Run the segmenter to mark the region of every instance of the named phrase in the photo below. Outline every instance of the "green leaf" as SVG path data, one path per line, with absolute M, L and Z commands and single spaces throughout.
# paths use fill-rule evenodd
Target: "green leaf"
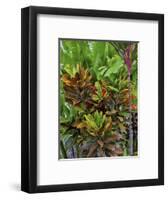
M 119 113 L 121 116 L 128 117 L 129 115 L 129 113 L 127 112 L 121 112 Z
M 100 129 L 102 127 L 105 120 L 105 117 L 101 111 L 100 114 L 97 110 L 94 114 L 94 117 L 97 125 Z
M 100 98 L 102 95 L 102 89 L 100 84 L 97 80 L 97 82 L 95 82 L 95 86 L 97 90 L 98 93 L 97 93 Z
M 60 142 L 60 148 L 62 155 L 63 158 L 67 158 L 67 155 L 66 150 L 62 141 L 61 139 Z
M 86 115 L 84 115 L 84 116 L 86 120 L 87 125 L 92 128 L 97 129 L 97 126 L 92 115 L 90 114 Z
M 114 87 L 109 85 L 110 86 L 106 86 L 113 91 L 118 92 L 120 91 L 118 89 Z
M 109 64 L 108 62 L 109 68 L 104 75 L 105 77 L 109 77 L 111 74 L 115 74 L 119 72 L 120 69 L 123 65 L 123 61 L 120 56 L 116 55 L 114 57 L 113 56 L 111 60 L 110 58 Z

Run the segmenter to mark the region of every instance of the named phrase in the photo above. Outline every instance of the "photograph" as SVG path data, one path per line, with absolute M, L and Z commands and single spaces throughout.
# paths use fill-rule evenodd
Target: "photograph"
M 113 41 L 105 40 L 83 39 L 59 38 L 59 85 L 59 159 L 97 158 L 104 157 L 119 157 L 138 156 L 138 41 Z
M 164 15 L 159 13 L 142 13 L 105 10 L 31 6 L 22 9 L 21 14 L 21 92 L 21 110 L 21 190 L 30 193 L 37 193 L 82 190 L 163 185 L 164 181 L 164 51 Z

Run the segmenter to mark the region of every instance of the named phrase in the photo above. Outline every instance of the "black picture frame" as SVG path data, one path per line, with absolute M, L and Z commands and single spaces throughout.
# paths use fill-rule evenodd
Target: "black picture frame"
M 160 14 L 125 12 L 98 10 L 77 9 L 45 7 L 39 7 L 31 6 L 22 9 L 21 12 L 21 80 L 21 190 L 30 193 L 49 192 L 66 191 L 95 189 L 114 188 L 123 187 L 164 185 L 164 15 Z M 84 183 L 38 186 L 37 183 L 37 89 L 38 91 L 37 84 L 37 14 L 63 15 L 64 16 L 77 16 L 90 17 L 109 18 L 147 20 L 153 20 L 158 21 L 159 28 L 158 29 L 158 91 L 158 125 L 158 178 L 156 179 L 135 180 L 102 182 Z

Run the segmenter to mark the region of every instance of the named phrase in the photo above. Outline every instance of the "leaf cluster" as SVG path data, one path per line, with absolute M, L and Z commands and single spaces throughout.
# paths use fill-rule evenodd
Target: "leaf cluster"
M 128 83 L 129 84 L 127 67 L 124 62 L 123 54 L 124 50 L 129 44 L 127 43 L 121 44 L 121 42 L 105 42 L 74 40 L 61 40 L 60 43 L 60 121 L 60 158 L 75 158 L 98 157 L 125 156 L 129 155 L 128 148 L 128 133 L 130 122 L 129 117 L 131 104 L 131 115 L 135 115 L 137 112 L 137 45 L 136 43 L 132 55 L 132 59 L 131 87 L 131 91 L 129 91 Z M 134 148 L 135 155 L 137 151 L 137 145 Z M 137 136 L 135 138 L 136 144 L 137 144 Z M 134 119 L 134 124 L 137 123 Z

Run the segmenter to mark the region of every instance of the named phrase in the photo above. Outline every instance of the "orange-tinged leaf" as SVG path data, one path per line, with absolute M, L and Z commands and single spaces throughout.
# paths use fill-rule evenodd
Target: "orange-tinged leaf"
M 120 93 L 124 94 L 127 93 L 128 93 L 128 89 L 123 89 L 123 91 L 122 89 Z
M 108 117 L 108 119 L 105 125 L 104 130 L 105 131 L 111 130 L 112 126 L 112 121 L 111 117 Z
M 137 97 L 134 95 L 131 96 L 132 99 L 136 99 Z
M 79 129 L 86 127 L 86 123 L 84 122 L 76 121 L 73 125 L 73 127 L 75 127 Z
M 65 84 L 69 86 L 71 86 L 71 81 L 68 77 L 68 75 L 64 74 L 61 78 L 61 79 L 64 83 Z
M 70 87 L 74 86 L 77 82 L 77 78 L 76 77 L 72 78 L 69 77 L 69 75 L 65 74 L 61 77 L 61 79 L 66 86 L 70 86 Z
M 102 90 L 102 94 L 103 98 L 105 95 L 106 97 L 107 91 L 103 86 Z
M 131 107 L 132 110 L 137 110 L 137 105 L 136 104 L 132 104 Z

